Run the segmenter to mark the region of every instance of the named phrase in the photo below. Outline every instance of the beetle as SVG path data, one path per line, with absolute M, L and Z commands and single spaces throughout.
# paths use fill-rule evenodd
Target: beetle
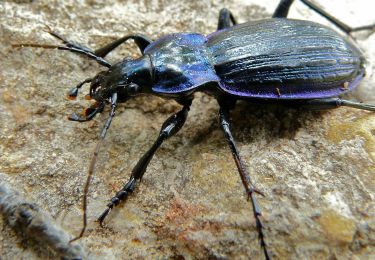
M 230 11 L 224 8 L 220 11 L 217 31 L 207 36 L 195 33 L 178 33 L 165 36 L 153 42 L 145 36 L 138 34 L 128 35 L 94 51 L 88 48 L 70 42 L 53 31 L 48 31 L 51 35 L 62 41 L 65 45 L 15 44 L 15 47 L 30 47 L 55 48 L 82 54 L 108 68 L 95 76 L 80 83 L 67 94 L 71 98 L 75 98 L 84 84 L 90 83 L 89 97 L 96 100 L 96 104 L 87 109 L 84 115 L 73 114 L 68 118 L 73 121 L 83 122 L 90 121 L 109 104 L 111 108 L 109 116 L 101 132 L 100 137 L 91 160 L 83 197 L 84 226 L 77 239 L 83 236 L 86 226 L 87 192 L 101 144 L 111 124 L 118 103 L 122 103 L 140 94 L 148 94 L 174 99 L 182 105 L 182 109 L 167 119 L 162 126 L 158 137 L 152 146 L 141 158 L 133 169 L 129 180 L 123 187 L 110 201 L 98 220 L 101 224 L 114 206 L 134 192 L 137 184 L 142 178 L 152 157 L 164 141 L 178 132 L 185 123 L 195 92 L 202 91 L 216 98 L 220 106 L 219 117 L 220 124 L 234 159 L 245 190 L 250 199 L 261 246 L 266 259 L 270 259 L 261 220 L 261 211 L 254 194 L 264 195 L 252 182 L 249 174 L 240 156 L 230 129 L 229 113 L 234 107 L 237 99 L 255 103 L 278 103 L 312 109 L 326 109 L 346 106 L 375 112 L 375 105 L 359 103 L 339 98 L 338 96 L 354 89 L 365 75 L 365 59 L 359 49 L 352 43 L 328 27 L 310 21 L 287 19 L 288 11 L 294 0 L 281 0 L 271 18 L 242 24 L 238 24 Z M 132 39 L 143 53 L 141 57 L 133 60 L 125 59 L 113 65 L 104 59 L 106 55 L 120 45 Z M 375 29 L 375 25 L 352 28 L 333 17 L 308 0 L 300 0 L 305 4 L 328 19 L 347 34 L 355 31 Z

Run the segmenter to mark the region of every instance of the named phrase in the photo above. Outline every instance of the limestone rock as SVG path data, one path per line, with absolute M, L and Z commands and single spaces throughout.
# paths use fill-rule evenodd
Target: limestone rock
M 190 31 L 208 34 L 216 29 L 218 13 L 223 6 L 231 9 L 240 22 L 269 17 L 277 4 L 278 0 L 176 1 L 147 0 L 131 1 L 108 0 L 66 1 L 16 1 L 0 1 L 0 119 L 0 172 L 4 174 L 11 185 L 39 205 L 73 236 L 77 234 L 81 226 L 81 197 L 89 161 L 101 127 L 107 115 L 107 110 L 91 122 L 81 124 L 67 121 L 66 116 L 89 105 L 83 96 L 74 101 L 68 101 L 65 97 L 68 90 L 82 80 L 94 75 L 102 69 L 91 61 L 71 53 L 39 49 L 14 49 L 9 45 L 22 42 L 57 43 L 44 31 L 47 25 L 66 37 L 94 49 L 128 33 L 142 33 L 155 39 L 168 33 Z M 155 156 L 135 194 L 125 203 L 113 210 L 101 229 L 94 221 L 104 209 L 107 202 L 128 178 L 132 167 L 155 139 L 163 121 L 180 107 L 174 102 L 154 97 L 142 97 L 120 106 L 101 152 L 89 196 L 89 228 L 81 243 L 94 259 L 263 259 L 258 241 L 250 204 L 245 197 L 235 165 L 217 122 L 218 103 L 211 97 L 198 93 L 195 99 L 184 129 L 164 144 Z M 271 255 L 276 259 L 375 259 L 375 177 L 375 118 L 373 113 L 346 108 L 323 112 L 300 111 L 276 107 L 261 107 L 240 103 L 232 114 L 234 136 L 242 156 L 258 187 L 267 196 L 258 198 L 263 211 L 266 238 Z M 3 259 L 38 259 L 51 257 L 45 250 L 20 237 L 7 226 L 4 219 L 0 218 L 3 229 L 0 235 L 0 250 Z M 336 1 L 319 1 L 325 9 L 350 25 L 357 26 L 374 23 L 372 1 Z M 375 103 L 375 78 L 370 75 L 350 98 Z M 296 1 L 289 17 L 312 20 L 329 25 L 327 21 Z M 355 37 L 369 60 L 375 61 L 375 33 L 366 39 L 366 33 L 360 33 Z M 109 56 L 109 60 L 114 61 L 139 55 L 133 45 L 126 45 Z M 369 66 L 369 73 L 375 68 Z

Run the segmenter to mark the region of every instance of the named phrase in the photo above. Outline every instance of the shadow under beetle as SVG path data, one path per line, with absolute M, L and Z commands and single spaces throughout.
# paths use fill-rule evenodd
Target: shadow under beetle
M 50 30 L 51 35 L 61 40 L 65 45 L 19 44 L 13 46 L 52 48 L 67 50 L 81 54 L 95 60 L 109 69 L 98 73 L 95 77 L 86 79 L 69 92 L 69 98 L 75 98 L 80 88 L 87 83 L 91 83 L 89 95 L 97 103 L 86 110 L 85 115 L 71 114 L 70 120 L 82 122 L 89 121 L 109 103 L 111 107 L 110 114 L 102 130 L 89 167 L 88 177 L 84 191 L 83 209 L 84 213 L 84 225 L 80 235 L 71 241 L 83 236 L 87 222 L 86 215 L 88 186 L 92 176 L 99 149 L 114 116 L 117 105 L 141 93 L 151 94 L 174 99 L 184 107 L 166 120 L 155 143 L 142 157 L 132 171 L 130 179 L 111 200 L 98 220 L 101 224 L 112 208 L 131 194 L 142 177 L 153 155 L 164 141 L 179 131 L 184 124 L 195 92 L 200 91 L 210 94 L 216 98 L 220 106 L 219 116 L 222 129 L 233 156 L 245 190 L 250 199 L 261 246 L 266 259 L 270 258 L 260 217 L 261 211 L 254 193 L 262 194 L 253 184 L 236 147 L 230 128 L 229 113 L 238 99 L 259 103 L 275 102 L 310 109 L 327 109 L 346 106 L 375 112 L 375 105 L 365 104 L 342 99 L 337 96 L 354 89 L 365 75 L 365 59 L 357 47 L 331 29 L 319 24 L 302 20 L 294 20 L 286 18 L 293 0 L 281 0 L 274 13 L 272 18 L 237 25 L 236 21 L 230 11 L 224 8 L 220 11 L 217 31 L 207 36 L 195 33 L 178 33 L 165 36 L 153 42 L 143 35 L 129 35 L 119 39 L 95 51 L 70 42 Z M 133 60 L 124 60 L 113 65 L 104 59 L 109 52 L 132 38 L 143 54 L 140 58 Z M 300 0 L 305 4 L 329 20 L 347 34 L 361 30 L 373 30 L 375 25 L 352 28 L 333 17 L 308 0 Z

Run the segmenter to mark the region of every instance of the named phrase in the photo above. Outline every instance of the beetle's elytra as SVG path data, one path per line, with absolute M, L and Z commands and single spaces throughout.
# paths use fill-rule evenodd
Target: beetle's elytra
M 130 179 L 112 199 L 99 219 L 101 224 L 113 207 L 126 198 L 134 191 L 154 154 L 163 142 L 181 129 L 186 120 L 195 92 L 202 91 L 215 97 L 220 105 L 220 124 L 235 161 L 245 190 L 250 199 L 262 249 L 266 260 L 270 258 L 262 223 L 260 207 L 256 200 L 256 193 L 262 194 L 253 184 L 236 147 L 230 128 L 229 113 L 238 99 L 260 103 L 274 102 L 314 109 L 323 109 L 347 106 L 375 112 L 375 105 L 359 103 L 342 99 L 337 96 L 354 89 L 365 75 L 365 59 L 359 49 L 350 41 L 328 27 L 312 22 L 286 18 L 293 0 L 281 0 L 272 18 L 237 25 L 236 21 L 230 11 L 222 9 L 219 16 L 218 30 L 206 36 L 196 33 L 178 33 L 167 35 L 153 42 L 143 35 L 129 35 L 119 39 L 95 51 L 69 42 L 54 32 L 49 33 L 63 41 L 64 45 L 18 44 L 14 46 L 22 46 L 63 49 L 85 55 L 108 68 L 95 76 L 85 80 L 70 91 L 69 96 L 73 99 L 84 84 L 90 83 L 90 97 L 98 102 L 87 110 L 85 115 L 72 114 L 68 119 L 83 122 L 91 120 L 97 113 L 102 112 L 106 104 L 111 104 L 111 111 L 99 138 L 103 140 L 114 116 L 117 105 L 139 94 L 149 94 L 174 99 L 184 107 L 166 120 L 155 143 L 142 157 L 131 172 Z M 139 59 L 121 61 L 113 65 L 104 59 L 108 53 L 130 39 L 134 40 L 143 54 Z M 334 18 L 309 1 L 301 0 L 305 4 L 327 18 L 347 34 L 354 31 L 375 29 L 374 25 L 352 28 Z M 94 168 L 101 141 L 99 141 L 90 164 L 84 199 L 84 211 L 86 214 L 86 198 L 88 187 Z M 86 225 L 86 218 L 84 218 L 84 227 L 78 238 L 83 235 Z

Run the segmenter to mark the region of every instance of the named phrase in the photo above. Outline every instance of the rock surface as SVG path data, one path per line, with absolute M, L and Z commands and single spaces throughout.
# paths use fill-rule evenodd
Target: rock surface
M 276 0 L 259 1 L 229 0 L 218 3 L 214 1 L 166 1 L 156 0 L 126 1 L 114 0 L 58 1 L 7 0 L 0 2 L 0 119 L 0 181 L 5 180 L 25 196 L 39 205 L 73 236 L 79 232 L 81 225 L 81 196 L 89 162 L 99 131 L 107 115 L 107 110 L 91 122 L 81 124 L 67 121 L 65 116 L 90 104 L 82 98 L 70 103 L 65 97 L 67 90 L 84 79 L 97 73 L 101 68 L 92 62 L 71 53 L 39 49 L 12 49 L 9 44 L 22 42 L 57 43 L 44 31 L 47 25 L 68 38 L 94 49 L 128 33 L 142 33 L 154 39 L 171 32 L 192 31 L 207 34 L 216 30 L 218 12 L 223 6 L 231 9 L 240 22 L 269 17 L 277 4 Z M 94 221 L 102 211 L 111 196 L 120 188 L 141 155 L 153 143 L 164 120 L 180 107 L 174 102 L 154 97 L 142 97 L 121 105 L 102 149 L 89 195 L 89 227 L 85 237 L 79 241 L 94 259 L 249 259 L 262 259 L 250 206 L 245 197 L 236 168 L 217 121 L 218 107 L 214 98 L 198 93 L 195 99 L 184 129 L 164 144 L 155 156 L 135 194 L 126 203 L 119 206 L 108 217 L 105 228 L 100 228 Z M 278 107 L 263 108 L 240 103 L 232 114 L 233 130 L 240 152 L 258 186 L 267 196 L 258 198 L 263 211 L 266 238 L 271 255 L 277 259 L 375 259 L 375 116 L 368 112 L 345 108 L 324 112 L 300 111 Z M 1 259 L 28 259 L 55 258 L 53 252 L 17 234 L 0 218 L 2 229 L 0 236 Z M 356 26 L 374 23 L 372 1 L 320 1 L 324 8 L 351 25 Z M 369 76 L 350 98 L 375 103 L 375 77 Z M 329 25 L 326 20 L 313 13 L 299 2 L 295 2 L 289 17 L 312 20 Z M 369 60 L 375 61 L 375 34 L 366 39 L 366 32 L 355 35 Z M 127 45 L 110 55 L 108 60 L 115 61 L 127 56 L 138 56 L 133 45 Z

